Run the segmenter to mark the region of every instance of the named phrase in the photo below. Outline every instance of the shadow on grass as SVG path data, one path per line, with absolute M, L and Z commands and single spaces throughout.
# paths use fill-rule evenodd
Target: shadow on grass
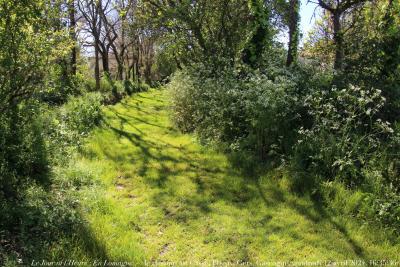
M 309 197 L 309 192 L 307 190 L 302 190 L 302 196 L 311 200 L 311 206 L 302 204 L 292 199 L 288 199 L 282 189 L 275 187 L 268 187 L 268 198 L 266 195 L 261 183 L 261 177 L 274 169 L 274 165 L 267 166 L 265 163 L 263 164 L 253 157 L 251 156 L 233 154 L 230 158 L 232 163 L 239 167 L 240 172 L 255 183 L 258 191 L 258 194 L 267 207 L 277 203 L 281 203 L 297 212 L 310 221 L 317 224 L 318 223 L 327 222 L 332 228 L 337 230 L 352 249 L 357 256 L 366 261 L 370 260 L 365 256 L 365 252 L 361 246 L 351 237 L 346 227 L 335 221 L 332 215 L 328 212 L 319 199 Z M 265 166 L 261 169 L 257 166 Z M 239 157 L 241 162 L 237 162 Z
M 77 232 L 78 236 L 77 235 L 79 244 L 80 243 L 83 250 L 87 256 L 88 260 L 95 261 L 95 260 L 103 262 L 106 261 L 110 261 L 109 254 L 108 256 L 107 249 L 104 244 L 97 239 L 95 234 L 88 224 L 86 222 L 85 224 L 78 226 Z
M 138 151 L 134 154 L 129 154 L 121 157 L 121 153 L 112 153 L 105 148 L 102 152 L 106 157 L 119 165 L 130 161 L 137 166 L 136 174 L 142 177 L 143 181 L 153 188 L 165 189 L 159 191 L 153 198 L 154 204 L 164 209 L 169 218 L 175 217 L 181 221 L 185 221 L 203 216 L 211 211 L 210 205 L 214 202 L 223 199 L 229 203 L 241 208 L 245 207 L 247 202 L 251 200 L 256 193 L 256 188 L 243 179 L 236 170 L 215 166 L 212 160 L 207 162 L 207 151 L 190 148 L 190 145 L 177 145 L 171 142 L 163 140 L 158 137 L 176 134 L 176 129 L 159 125 L 150 120 L 139 119 L 134 115 L 137 107 L 130 105 L 129 110 L 130 114 L 123 113 L 115 109 L 111 109 L 113 121 L 107 120 L 102 123 L 117 136 L 119 145 L 123 143 L 122 139 L 128 140 Z M 181 214 L 171 212 L 166 199 L 173 200 L 178 198 L 176 190 L 170 183 L 177 177 L 184 177 L 189 179 L 196 187 L 197 196 L 181 199 L 180 204 Z M 142 123 L 151 127 L 146 131 L 136 126 L 133 122 Z M 151 177 L 147 175 L 149 171 L 157 173 Z M 135 132 L 128 131 L 126 127 L 133 128 Z M 156 131 L 159 135 L 154 135 L 152 131 Z M 152 166 L 155 161 L 158 167 Z M 182 211 L 186 215 L 182 217 Z M 236 185 L 240 183 L 240 188 Z
M 312 208 L 302 205 L 293 201 L 287 201 L 288 205 L 309 220 L 315 223 L 327 222 L 335 229 L 339 231 L 341 235 L 346 241 L 352 249 L 355 254 L 367 262 L 369 260 L 365 254 L 363 249 L 350 235 L 346 227 L 335 221 L 333 217 L 328 213 L 323 205 L 314 201 L 312 202 L 313 204 Z M 314 214 L 310 211 L 315 211 Z
M 228 154 L 229 163 L 226 167 L 213 162 L 213 157 L 208 157 L 207 152 L 192 148 L 188 145 L 177 145 L 171 141 L 163 140 L 163 136 L 176 136 L 177 130 L 158 124 L 158 116 L 165 116 L 165 114 L 158 114 L 157 111 L 150 112 L 137 104 L 121 103 L 122 111 L 117 108 L 111 108 L 112 115 L 102 122 L 115 137 L 116 145 L 110 152 L 107 148 L 101 148 L 104 155 L 118 166 L 130 163 L 136 167 L 135 172 L 148 187 L 155 190 L 150 199 L 153 205 L 161 209 L 164 213 L 165 220 L 171 220 L 180 224 L 185 224 L 203 218 L 213 211 L 213 203 L 220 201 L 239 209 L 248 209 L 248 203 L 252 201 L 262 203 L 267 209 L 281 205 L 290 209 L 313 223 L 325 223 L 329 225 L 330 229 L 337 230 L 339 234 L 349 245 L 357 256 L 365 258 L 365 252 L 349 234 L 345 227 L 335 221 L 322 205 L 316 201 L 309 205 L 304 205 L 288 196 L 279 186 L 271 186 L 263 188 L 261 177 L 273 169 L 273 166 L 268 166 L 264 169 L 259 169 L 260 164 L 256 159 L 243 153 Z M 266 228 L 276 233 L 284 229 L 278 228 L 267 224 L 273 219 L 273 215 L 264 215 L 261 227 Z M 184 180 L 185 186 L 194 186 L 195 190 L 184 196 L 176 184 L 179 177 Z M 88 241 L 89 252 L 94 252 L 98 250 L 89 248 L 98 246 Z M 107 255 L 106 250 L 99 243 L 101 254 Z M 306 238 L 297 232 L 293 234 L 299 239 Z M 154 117 L 146 118 L 139 118 L 140 114 Z M 90 239 L 90 234 L 82 234 Z M 140 98 L 149 99 L 146 97 L 140 96 Z M 138 125 L 147 127 L 143 128 Z

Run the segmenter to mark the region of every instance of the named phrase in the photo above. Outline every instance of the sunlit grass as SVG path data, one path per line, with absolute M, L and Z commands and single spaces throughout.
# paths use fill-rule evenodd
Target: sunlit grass
M 254 263 L 264 261 L 303 261 L 361 259 L 399 259 L 400 246 L 389 242 L 385 235 L 376 230 L 357 223 L 350 218 L 334 217 L 308 198 L 293 195 L 287 190 L 290 179 L 281 171 L 274 171 L 261 177 L 247 176 L 232 166 L 226 155 L 198 144 L 193 136 L 179 133 L 170 123 L 166 91 L 152 91 L 132 97 L 115 106 L 105 108 L 103 126 L 96 130 L 88 141 L 79 162 L 98 172 L 101 185 L 86 190 L 81 196 L 82 216 L 87 220 L 87 229 L 91 234 L 90 238 L 84 233 L 79 237 L 96 243 L 91 250 L 102 249 L 91 253 L 95 256 L 117 261 L 130 261 L 141 267 L 145 261 L 186 261 L 201 262 L 220 261 L 229 262 L 246 261 Z M 84 242 L 77 240 L 74 255 L 85 258 L 85 252 L 78 249 Z

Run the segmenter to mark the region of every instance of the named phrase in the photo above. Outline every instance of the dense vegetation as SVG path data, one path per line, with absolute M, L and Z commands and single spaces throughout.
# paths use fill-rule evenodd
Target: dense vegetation
M 241 206 L 248 216 L 289 218 L 281 227 L 288 227 L 296 219 L 304 232 L 306 222 L 297 218 L 302 215 L 312 219 L 311 227 L 327 232 L 338 229 L 353 246 L 354 253 L 335 252 L 305 255 L 302 259 L 322 257 L 333 260 L 340 255 L 369 259 L 375 257 L 393 257 L 400 233 L 400 4 L 397 0 L 317 0 L 317 21 L 300 48 L 300 0 L 190 0 L 174 1 L 152 0 L 0 0 L 0 265 L 11 266 L 44 259 L 55 260 L 72 255 L 79 260 L 126 260 L 137 263 L 158 259 L 155 244 L 162 246 L 159 258 L 173 249 L 172 240 L 156 241 L 153 233 L 162 222 L 173 240 L 183 223 L 194 246 L 219 243 L 212 255 L 226 262 L 268 260 L 260 255 L 265 240 L 256 238 L 259 230 L 272 225 L 250 221 L 234 227 L 232 221 Z M 372 236 L 381 236 L 381 247 L 371 247 L 364 237 L 358 238 L 367 248 L 354 245 L 345 227 L 332 218 L 343 217 L 350 230 L 369 223 Z M 204 230 L 197 219 L 214 209 L 228 213 L 228 220 L 210 216 L 210 227 Z M 117 200 L 126 201 L 138 197 L 143 205 L 131 210 L 134 215 L 133 222 Z M 182 150 L 190 138 L 185 134 L 194 134 L 207 151 L 197 144 L 186 152 Z M 237 230 L 243 234 L 224 239 L 223 229 L 213 229 L 220 223 L 229 225 L 226 235 Z M 168 259 L 187 259 L 191 252 L 178 246 L 178 253 Z M 214 246 L 204 248 L 192 257 L 199 261 L 204 260 Z M 149 207 L 155 210 L 146 226 L 138 222 Z M 196 229 L 203 229 L 210 239 L 195 241 Z M 134 195 L 120 196 L 119 190 L 135 185 Z M 148 243 L 141 248 L 138 232 L 146 232 Z M 126 176 L 144 179 L 129 183 L 119 181 Z M 130 96 L 151 88 L 164 88 L 139 96 Z M 341 239 L 332 234 L 333 245 L 341 246 Z M 121 235 L 133 227 L 134 231 L 125 240 Z M 115 248 L 105 235 L 115 236 Z M 257 239 L 249 251 L 242 248 Z M 121 224 L 115 229 L 113 220 L 119 218 Z M 299 259 L 282 254 L 284 260 Z M 223 254 L 223 246 L 229 247 L 229 253 Z M 258 202 L 272 206 L 259 208 Z M 279 41 L 282 34 L 287 36 L 286 41 Z M 283 237 L 294 233 L 279 232 Z M 174 125 L 168 124 L 168 113 Z M 241 252 L 236 255 L 236 242 Z M 178 238 L 182 247 L 185 238 Z M 190 153 L 195 153 L 191 163 Z
M 252 162 L 258 158 L 258 166 L 273 165 L 269 167 L 285 166 L 292 174 L 294 192 L 308 193 L 340 212 L 369 221 L 376 221 L 398 233 L 399 227 L 399 113 L 399 30 L 398 3 L 394 1 L 381 1 L 377 2 L 359 1 L 351 8 L 352 1 L 340 1 L 336 9 L 350 8 L 340 21 L 341 25 L 341 51 L 337 51 L 338 42 L 329 22 L 335 13 L 320 0 L 321 7 L 328 10 L 317 24 L 297 61 L 288 67 L 285 63 L 287 53 L 270 35 L 263 42 L 263 56 L 254 56 L 258 61 L 255 69 L 253 64 L 220 64 L 222 56 L 214 52 L 208 62 L 218 62 L 218 66 L 195 62 L 185 69 L 175 73 L 169 86 L 172 92 L 174 120 L 180 129 L 188 132 L 195 131 L 203 141 L 225 143 L 228 150 L 246 152 L 245 160 Z M 352 207 L 336 207 L 336 199 L 347 199 L 350 194 L 354 199 L 348 203 Z M 241 49 L 231 51 L 233 62 L 240 62 Z M 254 39 L 243 39 L 244 47 L 253 45 Z M 270 25 L 265 25 L 270 33 L 276 29 Z M 224 53 L 230 49 L 225 46 Z M 325 58 L 331 53 L 330 59 Z

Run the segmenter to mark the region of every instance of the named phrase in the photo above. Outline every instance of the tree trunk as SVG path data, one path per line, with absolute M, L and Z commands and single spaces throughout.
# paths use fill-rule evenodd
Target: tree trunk
M 110 73 L 109 64 L 108 54 L 106 51 L 104 54 L 103 52 L 102 58 L 103 72 L 108 73 Z
M 117 71 L 117 79 L 119 80 L 123 80 L 123 75 L 124 67 L 122 63 L 118 62 Z
M 101 53 L 102 59 L 103 72 L 106 73 L 110 74 L 109 61 L 109 54 L 106 48 L 103 47 L 103 52 Z
M 340 17 L 341 13 L 337 12 L 332 13 L 333 27 L 333 31 L 334 29 L 333 37 L 335 44 L 335 56 L 334 69 L 336 70 L 340 70 L 342 69 L 344 53 L 343 50 L 343 34 L 341 28 L 341 24 Z
M 140 64 L 138 60 L 135 64 L 135 79 L 136 83 L 140 83 L 139 82 L 141 78 L 140 71 Z
M 271 38 L 270 29 L 271 25 L 269 23 L 270 12 L 268 8 L 264 6 L 263 1 L 257 0 L 252 0 L 250 1 L 254 16 L 254 26 L 255 28 L 254 33 L 250 40 L 246 45 L 245 49 L 243 50 L 242 59 L 244 63 L 254 68 L 258 66 L 265 50 L 271 43 Z
M 71 63 L 70 61 L 71 67 L 71 75 L 75 76 L 77 71 L 77 65 L 76 67 L 77 61 L 77 51 L 76 42 L 77 44 L 76 35 L 76 23 L 75 12 L 76 14 L 75 8 L 75 4 L 74 0 L 70 0 L 69 3 L 68 7 L 70 24 L 70 38 L 73 40 L 74 44 L 71 50 Z
M 298 49 L 299 37 L 299 26 L 298 28 L 299 20 L 299 7 L 300 5 L 299 0 L 290 0 L 288 24 L 289 30 L 289 36 L 288 51 L 286 65 L 287 67 L 291 66 L 293 62 L 297 60 Z
M 116 79 L 120 80 L 124 80 L 123 79 L 124 63 L 123 52 L 120 53 L 115 45 L 116 44 L 112 44 L 111 46 L 112 50 L 113 53 L 117 64 L 117 72 Z
M 99 52 L 98 41 L 96 37 L 95 46 L 94 44 L 95 50 L 95 73 L 96 87 L 96 91 L 100 90 L 100 78 L 99 61 Z
M 145 80 L 147 84 L 151 84 L 151 79 L 152 81 L 151 74 L 151 66 L 147 61 L 144 72 Z

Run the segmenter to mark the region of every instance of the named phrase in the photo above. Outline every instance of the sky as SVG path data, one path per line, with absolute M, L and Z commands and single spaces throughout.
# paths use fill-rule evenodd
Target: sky
M 301 0 L 300 12 L 301 20 L 300 27 L 302 34 L 303 32 L 303 37 L 301 41 L 301 43 L 303 43 L 305 38 L 306 37 L 309 30 L 311 30 L 315 20 L 315 19 L 314 15 L 313 17 L 314 11 L 317 5 L 313 3 L 308 3 L 307 4 L 308 0 Z
M 300 13 L 300 30 L 302 34 L 300 41 L 300 47 L 304 44 L 307 34 L 312 28 L 314 24 L 315 20 L 314 11 L 318 14 L 318 9 L 316 9 L 317 4 L 313 3 L 308 3 L 308 0 L 301 0 Z M 281 32 L 276 36 L 276 40 L 278 41 L 287 48 L 288 38 L 289 38 L 287 30 Z
M 307 4 L 308 0 L 301 0 L 300 13 L 301 18 L 301 22 L 300 26 L 303 32 L 306 33 L 310 30 L 312 26 L 315 19 L 313 16 L 314 11 L 317 5 L 314 3 L 308 3 Z
M 303 33 L 306 34 L 311 28 L 315 20 L 315 17 L 313 16 L 315 9 L 317 5 L 314 3 L 308 3 L 307 4 L 308 0 L 301 0 L 300 13 L 301 18 L 301 22 L 300 27 Z M 315 11 L 318 12 L 318 10 Z

